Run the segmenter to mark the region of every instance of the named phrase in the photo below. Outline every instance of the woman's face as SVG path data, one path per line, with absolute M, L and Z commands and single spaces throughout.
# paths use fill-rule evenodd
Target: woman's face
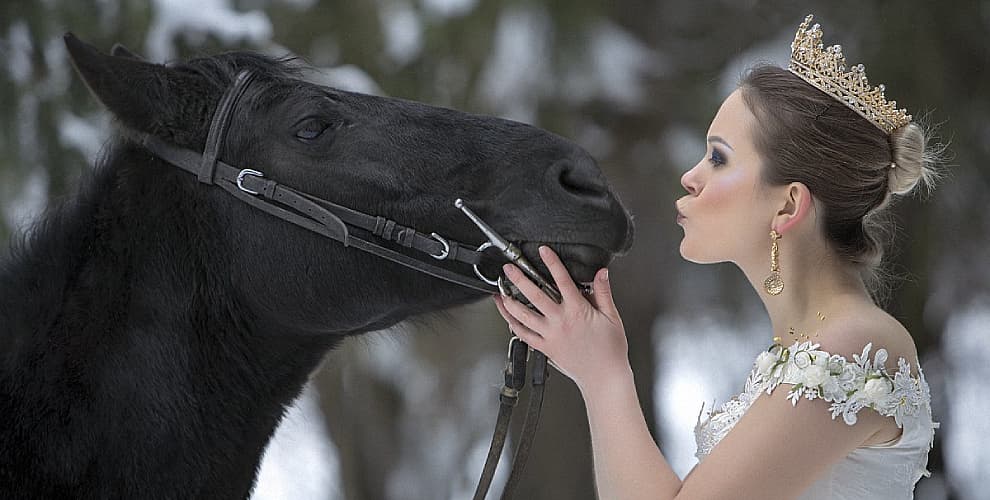
M 708 133 L 705 157 L 682 176 L 681 181 L 688 194 L 677 200 L 677 221 L 684 231 L 684 237 L 680 245 L 680 254 L 687 260 L 699 263 L 709 263 L 729 261 L 739 264 L 759 258 L 767 260 L 764 250 L 769 247 L 769 233 L 774 211 L 761 180 L 761 159 L 751 138 L 757 120 L 746 105 L 738 89 L 725 100 L 711 124 Z

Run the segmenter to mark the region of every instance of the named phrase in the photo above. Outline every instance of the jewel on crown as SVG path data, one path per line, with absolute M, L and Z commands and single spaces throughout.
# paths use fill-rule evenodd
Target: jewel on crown
M 807 82 L 838 100 L 868 120 L 887 134 L 909 123 L 912 117 L 903 109 L 896 109 L 896 101 L 887 101 L 884 94 L 885 86 L 881 84 L 874 88 L 870 86 L 862 63 L 847 69 L 840 44 L 825 48 L 822 42 L 822 31 L 819 24 L 811 25 L 813 15 L 808 15 L 799 27 L 791 46 L 792 51 L 788 69 Z

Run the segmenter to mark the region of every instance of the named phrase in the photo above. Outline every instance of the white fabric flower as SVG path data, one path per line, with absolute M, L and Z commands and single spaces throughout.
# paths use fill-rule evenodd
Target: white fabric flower
M 875 404 L 881 403 L 892 391 L 891 383 L 885 378 L 872 378 L 866 382 L 862 390 L 862 394 L 868 403 Z
M 816 364 L 807 367 L 803 371 L 803 382 L 805 386 L 812 387 L 817 387 L 822 385 L 829 379 L 829 375 L 823 367 Z
M 699 422 L 695 429 L 698 451 L 696 455 L 700 460 L 707 456 L 710 452 L 763 393 L 771 394 L 782 386 L 789 391 L 787 398 L 794 406 L 802 399 L 822 399 L 828 401 L 829 412 L 834 420 L 840 418 L 846 425 L 856 425 L 858 413 L 865 408 L 872 408 L 881 415 L 892 417 L 900 428 L 905 417 L 930 410 L 930 393 L 919 366 L 910 364 L 903 358 L 899 358 L 897 372 L 888 372 L 885 364 L 889 353 L 879 351 L 871 358 L 872 344 L 868 344 L 861 353 L 853 355 L 852 360 L 820 350 L 819 345 L 811 342 L 795 342 L 787 348 L 775 343 L 768 351 L 759 352 L 747 379 L 744 392 L 723 404 L 720 409 Z M 912 366 L 916 369 L 917 375 L 912 375 Z
M 793 361 L 794 365 L 798 368 L 802 369 L 806 368 L 812 364 L 812 357 L 810 353 L 806 351 L 799 351 L 794 354 Z
M 786 349 L 776 344 L 769 350 L 759 353 L 747 383 L 747 393 L 763 392 L 770 394 L 781 385 L 790 385 L 787 398 L 794 406 L 802 398 L 812 400 L 820 398 L 829 402 L 832 419 L 841 415 L 845 424 L 854 425 L 857 420 L 857 413 L 864 408 L 872 408 L 883 416 L 892 416 L 900 427 L 903 416 L 916 414 L 930 399 L 929 390 L 918 369 L 918 376 L 912 376 L 910 364 L 901 357 L 898 361 L 898 371 L 891 375 L 885 365 L 889 354 L 880 348 L 871 360 L 872 344 L 867 344 L 862 353 L 853 355 L 853 362 L 819 349 L 819 345 L 811 342 L 796 342 Z

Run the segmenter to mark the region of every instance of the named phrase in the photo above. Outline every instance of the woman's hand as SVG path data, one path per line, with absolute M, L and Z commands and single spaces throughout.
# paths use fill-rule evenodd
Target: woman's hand
M 627 377 L 631 373 L 628 361 L 628 347 L 622 322 L 612 298 L 607 269 L 603 268 L 597 272 L 592 286 L 593 292 L 590 298 L 586 298 L 574 283 L 560 259 L 549 247 L 541 246 L 539 252 L 562 296 L 562 302 L 557 304 L 515 266 L 509 263 L 504 266 L 505 275 L 541 313 L 536 312 L 510 298 L 494 297 L 499 311 L 516 335 L 532 347 L 544 353 L 561 372 L 573 379 L 583 392 L 600 384 L 609 384 L 617 377 Z

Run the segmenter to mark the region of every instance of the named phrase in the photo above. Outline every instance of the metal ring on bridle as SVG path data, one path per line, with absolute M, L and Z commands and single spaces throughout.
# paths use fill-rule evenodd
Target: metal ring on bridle
M 243 183 L 244 178 L 248 175 L 264 178 L 264 174 L 262 172 L 250 169 L 242 169 L 237 176 L 236 181 L 238 188 L 243 191 L 250 194 L 258 196 L 259 192 L 246 188 Z
M 487 277 L 480 271 L 477 264 L 473 264 L 473 269 L 476 275 L 483 281 L 493 286 L 498 286 L 498 280 L 496 279 L 494 280 Z M 492 241 L 486 241 L 477 248 L 475 252 L 481 253 L 486 249 L 493 246 Z
M 430 236 L 441 243 L 443 247 L 442 251 L 438 254 L 428 254 L 432 257 L 438 260 L 444 260 L 449 256 L 450 252 L 450 246 L 448 241 L 435 232 L 431 232 Z

